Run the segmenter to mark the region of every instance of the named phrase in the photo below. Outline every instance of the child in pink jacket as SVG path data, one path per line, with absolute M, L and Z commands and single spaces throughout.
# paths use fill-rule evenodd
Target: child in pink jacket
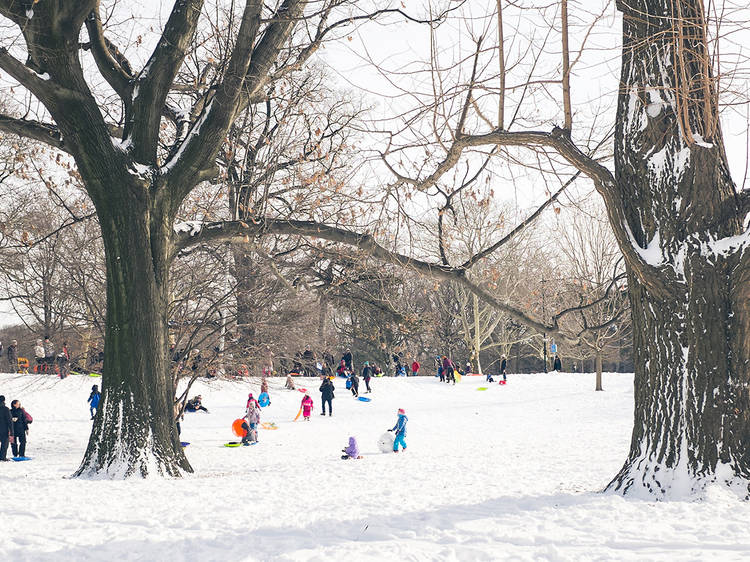
M 310 415 L 312 411 L 313 407 L 313 401 L 311 397 L 306 393 L 302 400 L 301 405 L 303 412 L 303 417 L 306 421 L 310 421 Z

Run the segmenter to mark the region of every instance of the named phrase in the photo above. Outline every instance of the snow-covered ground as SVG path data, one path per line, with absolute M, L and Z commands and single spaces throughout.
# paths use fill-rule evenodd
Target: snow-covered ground
M 87 441 L 90 425 L 86 401 L 91 385 L 101 379 L 73 376 L 61 381 L 52 377 L 0 375 L 0 392 L 10 400 L 18 398 L 33 416 L 27 453 L 33 461 L 0 465 L 0 550 L 5 560 L 201 560 L 737 560 L 750 558 L 750 505 L 720 487 L 710 488 L 701 501 L 646 502 L 600 493 L 626 457 L 632 422 L 632 375 L 605 375 L 605 392 L 594 392 L 593 374 L 510 375 L 508 385 L 477 391 L 485 382 L 478 377 L 467 377 L 454 387 L 426 378 L 374 379 L 370 404 L 354 400 L 338 378 L 333 418 L 319 416 L 319 380 L 298 378 L 298 385 L 310 388 L 316 409 L 310 422 L 292 422 L 303 394 L 282 389 L 284 379 L 270 380 L 272 404 L 263 410 L 263 421 L 275 421 L 280 429 L 261 431 L 258 446 L 225 449 L 221 444 L 233 438 L 229 424 L 242 414 L 248 391 L 258 392 L 258 382 L 195 384 L 211 413 L 186 414 L 182 437 L 192 444 L 185 449 L 196 474 L 175 480 L 90 481 L 66 478 L 77 468 Z M 377 438 L 395 423 L 398 407 L 404 407 L 409 417 L 406 454 L 381 454 L 377 447 Z M 357 436 L 364 460 L 341 461 L 339 457 L 350 435 Z

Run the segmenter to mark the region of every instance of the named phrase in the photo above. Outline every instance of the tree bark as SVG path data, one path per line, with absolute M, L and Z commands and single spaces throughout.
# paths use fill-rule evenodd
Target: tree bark
M 235 279 L 237 283 L 236 292 L 237 314 L 236 322 L 240 345 L 243 350 L 255 350 L 259 344 L 257 334 L 256 325 L 263 313 L 258 302 L 256 302 L 257 280 L 256 274 L 257 264 L 250 253 L 241 248 L 234 250 Z
M 153 475 L 175 476 L 192 471 L 180 445 L 174 417 L 163 413 L 172 412 L 174 398 L 168 358 L 167 299 L 170 223 L 136 184 L 112 189 L 107 208 L 98 210 L 105 248 L 107 285 L 107 319 L 105 337 L 105 357 L 102 382 L 102 396 L 85 456 L 75 476 L 103 478 L 118 478 Z
M 595 358 L 596 359 L 595 363 L 596 369 L 596 386 L 595 391 L 603 391 L 602 380 L 602 354 L 601 350 L 597 350 Z
M 649 497 L 671 497 L 698 492 L 711 480 L 739 486 L 747 495 L 750 472 L 750 368 L 750 278 L 747 243 L 733 185 L 727 167 L 720 133 L 705 97 L 712 97 L 713 85 L 705 69 L 706 45 L 700 0 L 619 0 L 618 7 L 624 14 L 623 65 L 615 144 L 617 180 L 634 243 L 647 267 L 637 269 L 628 262 L 628 283 L 633 323 L 635 375 L 635 420 L 629 457 L 608 488 L 623 493 L 641 493 Z

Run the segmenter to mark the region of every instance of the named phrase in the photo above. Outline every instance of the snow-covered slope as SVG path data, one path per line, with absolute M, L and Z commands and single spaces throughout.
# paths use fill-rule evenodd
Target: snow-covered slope
M 632 421 L 632 375 L 605 375 L 605 392 L 594 392 L 593 374 L 510 375 L 508 386 L 487 385 L 478 377 L 467 377 L 456 386 L 443 385 L 434 378 L 373 379 L 372 403 L 355 401 L 338 378 L 333 417 L 320 416 L 319 380 L 298 378 L 298 386 L 307 386 L 316 404 L 311 422 L 293 422 L 303 393 L 283 390 L 283 379 L 270 380 L 272 405 L 264 409 L 262 421 L 275 421 L 279 430 L 261 430 L 258 446 L 229 449 L 221 445 L 232 438 L 230 423 L 242 414 L 248 391 L 258 394 L 258 382 L 196 384 L 193 395 L 200 393 L 210 413 L 186 414 L 181 438 L 192 443 L 185 451 L 197 473 L 182 479 L 115 482 L 68 479 L 82 457 L 90 426 L 86 400 L 91 386 L 102 379 L 73 376 L 61 381 L 52 377 L 0 375 L 0 394 L 19 399 L 34 417 L 27 451 L 34 461 L 0 464 L 2 532 L 0 550 L 8 560 L 284 560 L 543 560 L 746 559 L 750 554 L 750 506 L 719 487 L 710 489 L 703 501 L 650 503 L 598 493 L 618 470 L 627 453 Z M 406 453 L 395 455 L 378 452 L 377 438 L 395 423 L 399 406 L 409 415 Z M 357 436 L 364 460 L 341 461 L 339 457 L 350 435 Z

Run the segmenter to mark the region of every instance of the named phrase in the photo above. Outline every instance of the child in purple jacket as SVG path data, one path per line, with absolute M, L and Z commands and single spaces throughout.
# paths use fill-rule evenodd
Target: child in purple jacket
M 345 454 L 340 457 L 344 460 L 353 459 L 359 459 L 363 458 L 359 454 L 359 450 L 356 439 L 353 436 L 349 438 L 349 446 L 342 450 Z

